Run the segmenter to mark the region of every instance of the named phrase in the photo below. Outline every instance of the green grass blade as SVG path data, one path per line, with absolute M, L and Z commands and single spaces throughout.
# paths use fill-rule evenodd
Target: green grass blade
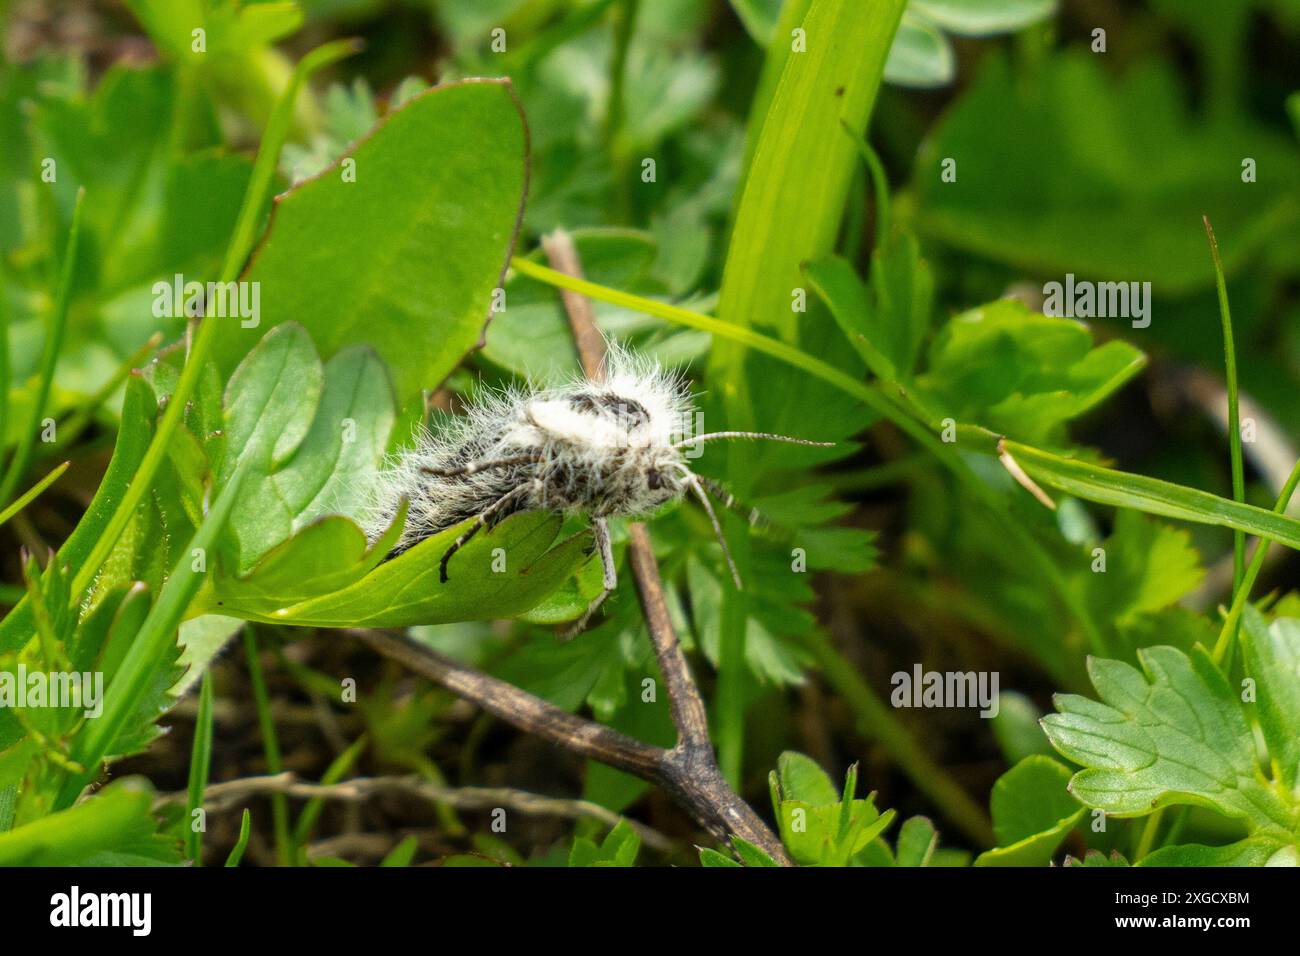
M 729 244 L 718 311 L 727 320 L 772 327 L 789 340 L 797 317 L 789 308 L 791 290 L 801 286 L 800 263 L 833 251 L 855 162 L 856 146 L 843 135 L 845 124 L 857 137 L 864 134 L 883 75 L 884 65 L 906 0 L 881 0 L 864 7 L 860 0 L 813 0 L 801 25 L 805 49 L 788 53 L 757 139 Z M 789 47 L 794 42 L 789 35 L 773 39 Z
M 251 818 L 249 810 L 245 808 L 243 811 L 239 835 L 236 843 L 229 854 L 225 863 L 225 867 L 239 867 L 251 835 Z
M 7 441 L 9 393 L 11 374 L 11 360 L 9 352 L 9 314 L 4 266 L 0 263 L 0 475 L 2 475 Z M 0 496 L 0 505 L 5 500 Z
M 85 194 L 84 188 L 78 190 L 62 264 L 54 305 L 46 335 L 42 355 L 36 396 L 28 426 L 20 434 L 17 447 L 8 468 L 0 482 L 0 503 L 7 501 L 27 469 L 46 408 L 53 383 L 55 368 L 61 350 L 66 329 L 73 281 L 79 252 L 82 214 Z
M 63 475 L 70 465 L 70 462 L 63 462 L 29 489 L 10 505 L 0 510 L 0 527 L 21 511 Z
M 1216 663 L 1227 665 L 1231 660 L 1230 649 L 1234 646 L 1233 641 L 1237 634 L 1238 626 L 1253 587 L 1263 567 L 1269 546 L 1267 541 L 1260 540 L 1240 585 L 1236 588 L 1232 603 L 1214 647 L 1212 656 Z M 1295 490 L 1300 481 L 1300 461 L 1296 462 L 1276 502 L 1274 512 L 1278 514 L 1285 514 Z
M 409 836 L 400 842 L 380 861 L 379 866 L 384 868 L 403 867 L 409 866 L 419 848 L 419 840 L 414 836 Z
M 1239 393 L 1234 336 L 1225 279 L 1217 240 L 1208 218 L 1202 217 L 1209 242 L 1215 274 L 1222 329 L 1225 360 L 1225 378 L 1228 406 L 1228 430 L 1230 449 L 1233 495 L 1235 502 L 1244 503 L 1245 499 L 1242 441 L 1239 405 Z M 1241 587 L 1245 573 L 1245 536 L 1241 530 L 1234 530 L 1234 567 L 1233 586 L 1234 594 Z
M 78 408 L 59 428 L 57 440 L 53 447 L 55 451 L 69 447 L 90 423 L 93 415 L 126 381 L 134 370 L 143 366 L 153 352 L 164 340 L 162 333 L 155 333 L 139 348 L 122 361 L 109 379 Z
M 324 799 L 317 797 L 309 800 L 300 812 L 294 828 L 294 842 L 298 855 L 297 865 L 307 865 L 305 849 L 317 821 L 324 806 Z M 363 736 L 348 747 L 332 761 L 321 778 L 320 783 L 327 786 L 337 783 L 351 770 L 367 743 L 367 739 Z
M 765 54 L 763 68 L 750 107 L 746 130 L 746 138 L 741 177 L 747 176 L 775 93 L 788 59 L 792 52 L 792 31 L 802 24 L 812 0 L 783 0 L 777 22 Z M 737 205 L 743 194 L 743 178 L 737 196 Z
M 1300 549 L 1300 522 L 1281 513 L 1233 501 L 1199 490 L 1153 478 L 1109 469 L 1075 459 L 1071 459 L 1006 440 L 1005 447 L 1029 476 L 1038 482 L 1087 500 L 1190 522 L 1226 527 Z
M 211 674 L 208 670 L 202 678 L 190 763 L 186 812 L 186 856 L 197 865 L 201 864 L 202 830 L 195 827 L 195 811 L 203 807 L 203 797 L 209 778 L 212 750 L 213 724 L 213 694 Z
M 282 761 L 275 724 L 271 713 L 270 702 L 260 661 L 256 636 L 250 625 L 244 629 L 243 638 L 246 657 L 264 750 L 268 773 L 273 775 L 282 772 Z M 289 825 L 288 798 L 284 793 L 272 793 L 271 799 L 278 865 L 291 866 L 296 857 Z

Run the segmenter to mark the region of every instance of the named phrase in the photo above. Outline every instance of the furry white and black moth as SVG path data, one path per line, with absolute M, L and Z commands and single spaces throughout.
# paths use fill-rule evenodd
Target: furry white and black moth
M 365 523 L 368 536 L 374 540 L 393 522 L 404 500 L 408 507 L 405 525 L 391 557 L 442 531 L 474 519 L 441 558 L 440 581 L 446 584 L 451 557 L 483 528 L 490 529 L 513 513 L 547 511 L 589 516 L 604 575 L 604 588 L 572 630 L 581 630 L 618 583 L 607 519 L 647 515 L 666 503 L 693 493 L 710 519 L 737 587 L 742 585 L 708 495 L 711 491 L 729 507 L 735 504 L 723 488 L 689 468 L 686 450 L 709 441 L 731 438 L 767 439 L 806 445 L 826 444 L 766 433 L 729 431 L 689 435 L 696 410 L 684 379 L 626 351 L 613 348 L 605 361 L 606 374 L 600 382 L 582 379 L 546 389 L 515 389 L 488 394 L 468 407 L 462 415 L 444 416 L 432 430 L 418 429 L 411 446 L 390 459 L 379 473 Z

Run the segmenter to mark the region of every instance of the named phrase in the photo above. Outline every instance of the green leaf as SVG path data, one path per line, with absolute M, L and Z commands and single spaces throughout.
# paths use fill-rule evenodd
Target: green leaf
M 995 259 L 1019 270 L 1064 281 L 1066 275 L 1121 281 L 1151 281 L 1157 294 L 1206 288 L 1214 278 L 1207 264 L 1200 216 L 1207 214 L 1220 234 L 1234 237 L 1225 266 L 1230 274 L 1294 228 L 1300 213 L 1294 145 L 1273 132 L 1248 124 L 1238 109 L 1227 127 L 1194 119 L 1172 65 L 1148 60 L 1119 78 L 1107 68 L 1106 57 L 1075 49 L 1043 60 L 1028 83 L 1000 56 L 985 57 L 977 78 L 926 140 L 914 171 L 920 233 L 968 252 Z M 1272 172 L 1267 194 L 1244 187 L 1236 173 L 1245 155 Z M 1178 330 L 1181 317 L 1172 309 L 1152 315 L 1152 322 Z M 956 181 L 944 182 L 939 165 L 946 158 L 957 159 Z M 1169 157 L 1168 163 L 1151 163 L 1155 155 Z
M 207 673 L 202 679 L 191 754 L 184 821 L 186 857 L 197 864 L 201 862 L 202 831 L 195 827 L 194 810 L 202 808 L 211 766 L 213 730 L 213 692 L 211 674 Z
M 956 74 L 955 56 L 950 41 L 929 19 L 920 15 L 909 5 L 902 18 L 885 66 L 884 78 L 887 82 L 909 87 L 924 88 L 945 86 L 953 80 Z
M 453 542 L 468 526 L 468 521 L 427 539 L 395 558 L 382 563 L 356 583 L 267 613 L 259 605 L 245 606 L 241 598 L 229 597 L 220 608 L 220 613 L 237 613 L 251 620 L 325 627 L 397 627 L 510 617 L 528 611 L 566 581 L 588 557 L 589 536 L 578 534 L 552 547 L 562 523 L 560 516 L 538 513 L 515 515 L 488 532 L 481 532 L 458 552 L 449 566 L 449 582 L 439 582 L 439 560 Z M 494 572 L 498 548 L 505 554 L 506 572 Z
M 179 846 L 175 841 L 160 835 L 152 815 L 153 789 L 137 777 L 111 783 L 101 791 L 74 807 L 37 819 L 0 836 L 0 866 L 138 865 L 155 865 L 180 862 Z
M 935 420 L 949 416 L 959 422 L 975 422 L 1032 444 L 1062 444 L 1064 424 L 1096 406 L 1138 373 L 1146 362 L 1141 351 L 1117 339 L 1094 348 L 1091 332 L 1084 323 L 1042 315 L 1016 300 L 1005 299 L 958 314 L 943 327 L 931 345 L 926 373 L 917 378 L 916 390 Z
M 774 808 L 782 839 L 794 860 L 802 865 L 846 866 L 891 824 L 896 813 L 892 810 L 880 815 L 873 802 L 874 794 L 865 799 L 852 799 L 856 783 L 856 767 L 850 768 L 842 794 L 836 791 L 830 780 L 816 763 L 801 754 L 786 751 L 779 760 L 779 772 L 772 773 L 771 780 Z
M 380 867 L 402 868 L 410 865 L 419 847 L 419 838 L 413 835 L 405 838 L 390 850 L 379 863 Z
M 332 168 L 279 198 L 267 235 L 244 279 L 260 283 L 263 323 L 301 322 L 322 354 L 329 358 L 350 345 L 368 344 L 381 356 L 393 377 L 399 406 L 440 383 L 480 339 L 512 245 L 524 189 L 526 132 L 508 81 L 476 80 L 433 88 L 388 115 L 347 159 L 355 162 L 355 182 L 345 181 L 342 168 Z M 263 334 L 231 324 L 214 348 L 223 369 L 231 370 Z
M 739 837 L 733 836 L 731 842 L 737 854 L 745 866 L 754 867 L 772 868 L 780 866 L 770 855 L 758 847 Z
M 992 730 L 1005 759 L 1013 765 L 1034 754 L 1049 755 L 1053 752 L 1039 722 L 1042 716 L 1040 709 L 1026 695 L 1013 691 L 1002 691 L 997 698 L 997 712 L 991 719 Z
M 905 821 L 899 831 L 895 853 L 896 865 L 907 867 L 923 867 L 929 865 L 938 843 L 938 835 L 931 821 L 927 817 L 915 816 Z
M 710 848 L 699 848 L 699 856 L 702 867 L 717 868 L 741 868 L 742 864 Z
M 251 834 L 251 816 L 249 810 L 245 808 L 242 812 L 240 830 L 236 843 L 230 852 L 225 863 L 225 867 L 238 867 L 241 862 Z
M 0 525 L 2 525 L 24 509 L 63 474 L 69 466 L 71 462 L 65 462 L 58 466 L 20 495 L 10 504 L 0 509 Z
M 1063 865 L 1069 867 L 1126 867 L 1130 865 L 1126 858 L 1116 850 L 1112 850 L 1109 856 L 1096 849 L 1088 849 L 1083 860 L 1067 855 Z
M 980 855 L 975 862 L 975 866 L 1043 866 L 1049 862 L 1052 855 L 1085 813 L 1085 809 L 1067 790 L 1072 774 L 1065 766 L 1050 757 L 1036 755 L 1027 757 L 998 779 L 992 791 L 991 808 L 995 833 L 999 846 Z
M 910 0 L 909 8 L 944 29 L 953 33 L 971 36 L 984 36 L 1016 31 L 1052 16 L 1057 8 L 1057 0 Z
M 207 614 L 193 618 L 182 623 L 179 633 L 181 652 L 178 665 L 184 672 L 182 676 L 170 689 L 170 694 L 178 699 L 184 696 L 226 645 L 243 627 L 244 622 L 238 618 Z
M 234 373 L 226 391 L 226 450 L 221 471 L 227 476 L 241 461 L 250 460 L 254 469 L 244 496 L 232 517 L 230 532 L 237 541 L 238 569 L 242 574 L 294 533 L 337 513 L 358 519 L 364 510 L 367 484 L 381 463 L 395 417 L 392 393 L 384 367 L 371 349 L 353 346 L 335 355 L 323 370 L 304 329 L 292 322 L 272 329 Z M 309 569 L 317 575 L 340 566 L 335 550 L 325 549 Z M 354 545 L 341 553 L 352 554 L 358 550 Z
M 886 330 L 871 328 L 877 315 L 868 297 L 866 288 L 849 262 L 836 256 L 815 261 L 806 265 L 804 270 L 813 288 L 826 304 L 841 330 L 867 366 L 880 379 L 891 381 L 897 377 L 897 370 L 893 361 L 878 344 Z
M 1086 805 L 1120 817 L 1141 816 L 1170 803 L 1203 806 L 1244 822 L 1251 832 L 1294 839 L 1300 812 L 1293 797 L 1279 791 L 1261 772 L 1250 727 L 1236 694 L 1202 648 L 1193 649 L 1190 655 L 1172 647 L 1158 646 L 1137 651 L 1142 671 L 1122 662 L 1089 658 L 1089 673 L 1102 702 L 1070 694 L 1056 696 L 1057 713 L 1044 718 L 1043 725 L 1056 750 L 1085 768 L 1073 777 L 1069 790 Z
M 1166 644 L 1188 650 L 1197 642 L 1209 647 L 1215 636 L 1204 616 L 1173 606 L 1199 586 L 1205 574 L 1200 555 L 1187 530 L 1175 528 L 1128 509 L 1118 510 L 1111 535 L 1101 543 L 1105 565 L 1095 551 L 1079 557 L 1072 577 L 1095 618 L 1110 637 L 1109 652 L 1132 662 L 1135 648 L 1157 644 Z
M 148 385 L 133 376 L 127 383 L 121 422 L 112 459 L 95 495 L 78 524 L 58 552 L 59 563 L 75 568 L 84 562 L 110 520 L 126 488 L 137 469 L 151 437 L 150 424 L 155 403 Z M 0 653 L 18 651 L 35 633 L 30 605 L 25 596 L 0 624 Z
M 832 251 L 856 158 L 856 145 L 844 135 L 844 124 L 857 136 L 865 129 L 878 90 L 888 48 L 904 6 L 903 0 L 883 0 L 864 12 L 857 0 L 814 0 L 802 25 L 808 43 L 806 52 L 789 55 L 772 100 L 744 186 L 728 251 L 718 315 L 726 321 L 778 328 L 788 339 L 798 317 L 790 309 L 791 290 L 800 287 L 799 264 Z M 808 181 L 820 184 L 814 192 L 802 187 Z
M 86 770 L 63 779 L 55 805 L 67 808 L 98 771 L 101 760 L 126 752 L 139 736 L 137 719 L 143 709 L 147 717 L 144 733 L 152 734 L 157 702 L 162 696 L 162 706 L 168 706 L 167 691 L 180 675 L 173 668 L 180 651 L 175 639 L 179 624 L 207 576 L 191 563 L 190 554 L 212 552 L 240 490 L 241 469 L 215 499 L 184 554 L 171 571 L 154 604 L 136 632 L 112 681 L 108 682 L 102 714 L 76 737 L 73 756 Z
M 1254 607 L 1246 605 L 1240 637 L 1245 654 L 1246 671 L 1256 682 L 1255 714 L 1267 744 L 1274 775 L 1290 792 L 1295 792 L 1300 771 L 1300 619 L 1280 618 L 1269 625 Z
M 1152 478 L 1105 468 L 1079 459 L 1066 457 L 1008 440 L 1004 446 L 1029 476 L 1039 483 L 1091 501 L 1197 523 L 1224 526 L 1300 549 L 1300 521 L 1264 508 L 1243 504 L 1192 488 Z
M 593 842 L 584 838 L 576 838 L 567 864 L 571 867 L 629 867 L 634 865 L 640 846 L 640 838 L 627 820 L 621 820 L 610 831 L 599 846 Z
M 920 257 L 919 247 L 914 236 L 906 232 L 894 232 L 873 252 L 869 290 L 859 279 L 849 263 L 838 257 L 823 258 L 807 264 L 804 270 L 818 295 L 825 301 L 836 321 L 869 368 L 882 380 L 910 379 L 918 350 L 928 326 L 933 297 L 933 278 L 927 265 Z
M 785 751 L 778 759 L 778 770 L 781 793 L 784 798 L 820 805 L 838 802 L 839 796 L 831 779 L 819 765 L 809 757 L 795 751 Z
M 1117 513 L 1112 533 L 1103 543 L 1106 561 L 1104 573 L 1093 573 L 1090 568 L 1084 579 L 1088 585 L 1088 599 L 1099 611 L 1103 610 L 1119 620 L 1166 608 L 1196 589 L 1205 575 L 1200 556 L 1187 532 L 1146 518 L 1136 511 L 1121 510 Z
M 1227 867 L 1298 866 L 1300 862 L 1295 844 L 1286 845 L 1266 837 L 1254 837 L 1224 846 L 1209 846 L 1194 844 L 1168 846 L 1154 851 L 1134 865 L 1142 867 Z

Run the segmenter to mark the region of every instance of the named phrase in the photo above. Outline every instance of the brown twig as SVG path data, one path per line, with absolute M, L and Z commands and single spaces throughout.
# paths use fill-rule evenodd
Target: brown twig
M 671 716 L 679 738 L 675 746 L 664 754 L 665 779 L 660 782 L 684 804 L 701 824 L 723 839 L 731 832 L 759 846 L 781 863 L 790 863 L 781 842 L 725 781 L 718 766 L 708 728 L 706 710 L 673 627 L 664 594 L 663 586 L 647 528 L 640 521 L 629 524 L 629 560 L 651 640 L 670 700 Z M 594 321 L 594 313 L 588 298 L 563 289 L 562 298 L 586 376 L 596 380 L 604 375 L 606 344 Z M 543 238 L 543 247 L 553 269 L 581 278 L 581 260 L 570 236 L 560 229 Z
M 581 364 L 587 377 L 593 380 L 601 379 L 606 349 L 605 341 L 595 323 L 593 306 L 587 297 L 571 290 L 561 289 L 560 294 L 571 327 Z M 584 278 L 579 256 L 570 235 L 562 230 L 556 230 L 542 237 L 541 243 L 552 268 L 577 278 Z
M 694 737 L 699 731 L 679 725 L 679 743 L 671 750 L 649 745 L 596 722 L 571 714 L 513 685 L 454 660 L 411 638 L 383 631 L 357 629 L 349 632 L 379 652 L 527 733 L 546 739 L 569 751 L 603 763 L 659 785 L 669 792 L 703 828 L 724 843 L 732 833 L 762 848 L 780 862 L 787 861 L 782 844 L 721 777 L 706 735 L 704 745 L 686 743 L 687 736 Z M 674 702 L 673 717 L 678 720 L 679 709 Z M 668 693 L 673 700 L 673 684 L 668 683 Z
M 527 816 L 590 817 L 613 827 L 623 818 L 618 814 L 587 800 L 554 798 L 512 788 L 490 787 L 446 787 L 414 775 L 350 779 L 332 785 L 301 780 L 289 771 L 277 774 L 243 778 L 209 785 L 204 792 L 202 805 L 211 814 L 244 805 L 251 798 L 279 793 L 295 799 L 321 799 L 354 802 L 366 801 L 376 796 L 392 794 L 448 805 L 463 810 L 479 810 L 503 807 Z M 646 845 L 660 852 L 670 852 L 677 844 L 659 831 L 634 821 L 628 821 Z M 159 795 L 157 803 L 162 804 L 186 801 L 187 791 Z

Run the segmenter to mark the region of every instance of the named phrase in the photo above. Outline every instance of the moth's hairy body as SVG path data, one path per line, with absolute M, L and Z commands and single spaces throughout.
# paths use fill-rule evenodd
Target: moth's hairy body
M 511 515 L 526 511 L 546 511 L 589 516 L 604 571 L 604 590 L 575 626 L 580 629 L 618 583 L 607 518 L 644 516 L 692 491 L 709 515 L 738 587 L 740 583 L 705 490 L 706 482 L 690 470 L 682 449 L 713 438 L 734 437 L 769 438 L 803 444 L 816 443 L 770 435 L 730 432 L 684 437 L 695 410 L 682 380 L 622 350 L 610 350 L 607 376 L 598 382 L 582 380 L 547 389 L 493 393 L 468 407 L 464 415 L 445 418 L 434 432 L 419 430 L 412 446 L 392 459 L 380 474 L 366 521 L 367 534 L 374 541 L 392 524 L 405 500 L 408 514 L 393 556 L 440 532 L 473 520 L 441 558 L 440 578 L 448 581 L 448 561 L 479 529 L 490 529 Z
M 484 522 L 488 528 L 520 511 L 553 511 L 601 518 L 642 516 L 685 492 L 686 461 L 674 441 L 691 406 L 678 381 L 653 367 L 620 364 L 605 382 L 595 383 L 583 381 L 535 392 L 494 394 L 468 408 L 465 415 L 444 420 L 436 433 L 420 432 L 413 446 L 398 456 L 382 474 L 368 529 L 373 539 L 394 519 L 403 498 L 408 501 L 407 521 L 394 551 L 402 552 L 424 539 L 488 511 L 506 496 L 512 497 Z

